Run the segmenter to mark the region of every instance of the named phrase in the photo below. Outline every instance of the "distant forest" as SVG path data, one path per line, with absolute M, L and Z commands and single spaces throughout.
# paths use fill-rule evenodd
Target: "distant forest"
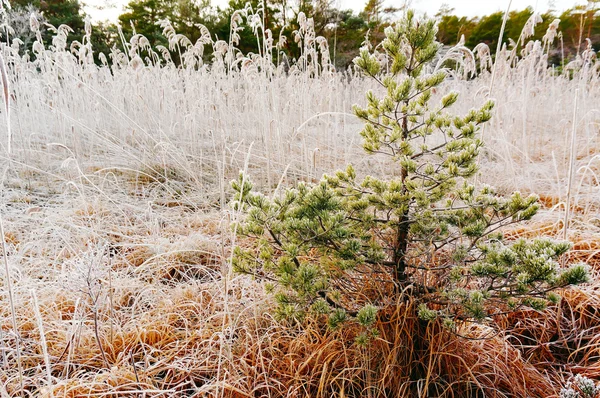
M 121 48 L 135 33 L 145 36 L 152 47 L 160 46 L 169 47 L 165 26 L 195 43 L 200 39 L 204 41 L 229 40 L 232 34 L 239 35 L 238 47 L 243 53 L 258 52 L 256 34 L 272 37 L 278 51 L 290 58 L 298 57 L 300 51 L 294 40 L 294 33 L 299 27 L 297 20 L 301 12 L 313 19 L 315 35 L 326 38 L 336 67 L 343 69 L 347 67 L 364 44 L 381 42 L 385 30 L 410 4 L 397 8 L 385 7 L 382 0 L 369 0 L 361 12 L 336 9 L 331 0 L 279 0 L 257 1 L 231 0 L 226 8 L 213 7 L 208 0 L 140 0 L 130 2 L 118 19 L 118 24 L 102 23 L 93 25 L 91 39 L 95 53 L 109 54 L 114 46 Z M 12 43 L 16 37 L 20 40 L 23 54 L 30 53 L 31 46 L 36 39 L 29 27 L 32 13 L 40 24 L 43 40 L 47 46 L 51 46 L 55 27 L 65 24 L 73 30 L 68 37 L 70 43 L 80 41 L 84 35 L 87 16 L 78 0 L 10 0 L 11 8 L 4 11 L 4 24 L 12 29 L 2 29 L 2 40 Z M 555 19 L 560 19 L 559 33 L 549 62 L 558 64 L 563 59 L 572 60 L 586 48 L 588 38 L 597 51 L 600 46 L 600 0 L 594 0 L 583 6 L 577 6 L 560 13 L 549 11 L 541 15 L 530 39 L 540 40 Z M 494 53 L 504 16 L 503 12 L 472 18 L 455 15 L 451 7 L 444 5 L 435 15 L 439 21 L 438 40 L 446 45 L 454 45 L 463 39 L 466 46 L 472 49 L 479 43 L 486 43 Z M 528 22 L 537 19 L 532 8 L 509 12 L 503 41 L 518 45 L 521 32 Z M 232 16 L 236 10 L 243 10 L 239 13 L 232 30 Z M 210 51 L 204 55 L 210 61 Z

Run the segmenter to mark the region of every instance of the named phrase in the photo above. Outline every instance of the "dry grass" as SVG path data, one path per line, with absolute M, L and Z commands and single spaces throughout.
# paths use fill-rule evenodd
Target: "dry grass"
M 520 312 L 498 321 L 498 330 L 478 325 L 464 326 L 458 337 L 435 324 L 425 325 L 415 318 L 414 304 L 399 304 L 394 313 L 382 314 L 379 337 L 364 349 L 353 343 L 357 330 L 330 332 L 313 322 L 302 327 L 280 324 L 269 316 L 270 301 L 256 282 L 235 275 L 224 292 L 230 233 L 217 211 L 206 214 L 189 211 L 186 207 L 160 208 L 163 224 L 156 230 L 154 218 L 145 222 L 146 208 L 132 205 L 127 217 L 100 200 L 54 214 L 45 211 L 28 214 L 17 213 L 11 219 L 9 232 L 19 237 L 18 243 L 10 245 L 11 257 L 36 268 L 25 269 L 13 263 L 19 271 L 15 289 L 25 388 L 28 394 L 57 397 L 102 396 L 150 396 L 303 397 L 396 396 L 499 397 L 554 396 L 571 373 L 582 373 L 591 377 L 599 377 L 597 362 L 600 351 L 600 304 L 595 285 L 564 291 L 562 304 L 543 313 Z M 25 288 L 36 289 L 51 369 L 51 384 L 47 383 L 41 339 L 33 301 Z M 5 306 L 1 316 L 5 321 L 3 339 L 7 361 L 14 363 L 14 336 L 9 332 L 9 309 Z M 8 395 L 18 396 L 20 387 L 15 368 L 3 368 L 0 375 Z M 581 240 L 574 254 L 595 249 L 596 241 Z M 67 224 L 73 231 L 41 234 Z M 528 234 L 551 233 L 532 224 Z M 94 313 L 98 320 L 100 342 L 94 332 Z M 123 196 L 118 203 L 130 202 L 140 198 Z M 113 242 L 108 246 L 99 246 L 100 241 Z M 62 245 L 55 239 L 62 234 Z
M 228 261 L 233 240 L 227 203 L 229 182 L 243 167 L 268 195 L 278 186 L 317 179 L 323 172 L 354 163 L 360 174 L 393 175 L 379 158 L 362 156 L 358 133 L 361 124 L 351 116 L 351 104 L 361 102 L 372 83 L 351 74 L 333 73 L 326 68 L 281 70 L 263 66 L 264 59 L 245 60 L 242 67 L 178 69 L 171 65 L 134 67 L 123 61 L 110 68 L 98 67 L 60 50 L 48 50 L 35 61 L 27 61 L 3 46 L 12 92 L 12 132 L 2 125 L 0 141 L 13 137 L 10 154 L 4 144 L 0 160 L 8 171 L 3 181 L 1 209 L 17 329 L 13 330 L 7 291 L 0 294 L 0 396 L 80 397 L 84 396 L 339 397 L 441 396 L 450 397 L 554 397 L 573 373 L 600 379 L 600 283 L 563 292 L 564 301 L 544 312 L 522 311 L 497 321 L 495 328 L 465 324 L 456 336 L 434 324 L 424 325 L 415 318 L 414 303 L 403 303 L 379 319 L 379 337 L 364 349 L 353 343 L 357 330 L 327 331 L 317 321 L 300 327 L 278 323 L 269 314 L 272 303 L 258 282 L 231 273 Z M 499 63 L 495 77 L 496 114 L 484 133 L 487 144 L 478 180 L 495 185 L 502 191 L 540 192 L 544 210 L 532 223 L 506 233 L 511 237 L 561 236 L 567 196 L 570 131 L 574 124 L 577 132 L 568 237 L 575 245 L 566 262 L 585 261 L 600 273 L 600 137 L 598 129 L 599 78 L 595 70 L 581 70 L 571 80 L 545 71 L 543 54 L 529 54 L 511 68 Z M 474 80 L 450 79 L 443 88 L 461 92 L 458 114 L 483 101 L 490 85 L 491 75 L 485 71 Z M 574 95 L 580 89 L 577 120 L 572 120 Z M 23 389 L 17 367 L 17 347 L 23 369 Z

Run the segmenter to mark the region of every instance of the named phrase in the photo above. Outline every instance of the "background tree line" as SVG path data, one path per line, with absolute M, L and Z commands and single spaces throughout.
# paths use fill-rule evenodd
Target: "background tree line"
M 92 36 L 92 43 L 96 52 L 108 54 L 113 46 L 122 46 L 122 39 L 128 40 L 135 33 L 144 35 L 152 46 L 161 45 L 168 47 L 168 41 L 157 21 L 169 20 L 176 32 L 187 37 L 194 43 L 201 35 L 200 24 L 209 30 L 213 40 L 219 39 L 228 41 L 231 33 L 231 17 L 234 11 L 248 7 L 254 11 L 260 9 L 264 26 L 271 31 L 275 42 L 282 35 L 289 39 L 281 49 L 288 57 L 297 57 L 300 50 L 292 38 L 293 32 L 298 29 L 297 18 L 300 12 L 313 17 L 315 34 L 326 38 L 330 45 L 331 56 L 337 67 L 345 68 L 359 52 L 359 48 L 368 42 L 372 44 L 379 43 L 384 36 L 384 31 L 408 6 L 410 1 L 405 1 L 398 7 L 385 7 L 383 0 L 368 0 L 363 10 L 357 13 L 352 10 L 338 10 L 332 0 L 262 0 L 231 0 L 226 8 L 215 7 L 210 4 L 210 0 L 132 0 L 117 19 L 124 37 L 120 35 L 116 23 L 95 23 Z M 13 8 L 5 14 L 6 21 L 14 30 L 2 32 L 2 40 L 18 38 L 25 43 L 22 47 L 24 52 L 30 51 L 35 36 L 29 31 L 29 19 L 32 12 L 39 19 L 43 28 L 43 36 L 46 46 L 52 45 L 52 31 L 44 22 L 57 27 L 62 24 L 70 26 L 73 30 L 68 39 L 80 41 L 83 35 L 86 15 L 79 0 L 9 0 Z M 551 10 L 542 15 L 543 21 L 535 27 L 534 40 L 540 40 L 553 20 L 559 17 L 562 45 L 558 44 L 552 61 L 557 63 L 563 51 L 567 60 L 573 58 L 584 49 L 586 38 L 590 38 L 596 50 L 600 47 L 600 0 L 590 0 L 587 5 L 577 6 L 560 13 Z M 455 15 L 454 10 L 447 5 L 443 5 L 436 15 L 439 22 L 437 40 L 447 45 L 454 45 L 464 38 L 465 46 L 472 48 L 480 43 L 487 43 L 494 52 L 505 13 L 498 12 L 483 16 L 471 18 Z M 508 17 L 504 41 L 511 39 L 517 43 L 524 25 L 534 12 L 531 7 L 520 11 L 511 11 Z M 257 51 L 257 41 L 251 27 L 245 19 L 241 25 L 245 28 L 238 32 L 240 38 L 239 49 L 245 53 Z

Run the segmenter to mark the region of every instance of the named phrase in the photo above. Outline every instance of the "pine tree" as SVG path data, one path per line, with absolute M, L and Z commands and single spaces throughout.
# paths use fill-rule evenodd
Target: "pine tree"
M 494 103 L 490 101 L 462 116 L 452 115 L 449 110 L 458 98 L 457 92 L 450 92 L 437 101 L 433 101 L 433 91 L 442 84 L 446 76 L 444 70 L 425 75 L 424 68 L 436 55 L 440 46 L 435 40 L 436 26 L 433 20 L 418 20 L 411 11 L 393 27 L 387 28 L 381 47 L 383 54 L 375 54 L 364 48 L 355 61 L 356 66 L 379 84 L 383 97 L 368 91 L 366 107 L 354 106 L 354 113 L 366 123 L 361 133 L 364 150 L 369 154 L 387 158 L 391 167 L 397 169 L 396 177 L 385 181 L 372 176 L 359 178 L 353 167 L 326 176 L 315 186 L 301 184 L 273 198 L 254 192 L 250 180 L 243 174 L 232 184 L 235 191 L 234 207 L 247 213 L 244 221 L 238 225 L 238 233 L 255 238 L 249 248 L 235 247 L 233 264 L 236 270 L 266 280 L 278 303 L 276 316 L 301 322 L 306 316 L 328 317 L 330 327 L 337 328 L 349 320 L 369 328 L 376 320 L 379 309 L 416 299 L 419 318 L 425 321 L 439 320 L 453 330 L 460 321 L 486 322 L 494 316 L 524 307 L 543 309 L 546 304 L 558 300 L 555 289 L 588 281 L 587 267 L 582 263 L 561 269 L 558 258 L 570 249 L 569 243 L 544 239 L 507 241 L 502 232 L 504 226 L 531 219 L 538 211 L 537 196 L 524 197 L 517 191 L 505 198 L 489 186 L 477 187 L 468 180 L 477 173 L 477 158 L 483 145 L 478 133 L 482 125 L 490 119 Z

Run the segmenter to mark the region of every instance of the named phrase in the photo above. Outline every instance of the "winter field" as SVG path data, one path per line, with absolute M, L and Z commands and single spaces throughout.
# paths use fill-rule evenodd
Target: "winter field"
M 229 183 L 244 169 L 267 196 L 282 187 L 319 179 L 321 175 L 352 163 L 359 173 L 383 177 L 395 173 L 374 156 L 366 156 L 361 147 L 361 122 L 352 113 L 352 104 L 365 104 L 365 92 L 376 86 L 353 71 L 333 72 L 326 43 L 313 36 L 308 23 L 298 39 L 304 56 L 288 69 L 279 58 L 273 41 L 262 35 L 262 55 L 238 55 L 232 43 L 206 41 L 195 46 L 171 32 L 174 51 L 180 53 L 186 67 L 179 67 L 146 46 L 143 37 L 134 37 L 123 51 L 112 53 L 112 66 L 97 66 L 91 61 L 89 44 L 66 49 L 64 31 L 59 29 L 53 49 L 35 46 L 31 60 L 18 55 L 17 45 L 2 47 L 4 89 L 0 125 L 2 193 L 0 207 L 3 257 L 0 320 L 0 396 L 79 397 L 83 396 L 306 397 L 380 397 L 406 394 L 397 345 L 389 325 L 381 325 L 381 340 L 364 349 L 353 344 L 352 339 L 312 324 L 290 327 L 276 321 L 269 312 L 273 304 L 260 282 L 231 270 L 231 247 L 244 242 L 230 225 L 241 216 L 229 206 L 232 193 Z M 461 93 L 452 109 L 460 114 L 492 97 L 497 101 L 493 117 L 482 132 L 486 145 L 476 182 L 494 185 L 502 192 L 538 193 L 544 210 L 525 226 L 508 232 L 514 236 L 567 237 L 575 246 L 564 261 L 586 260 L 596 274 L 600 269 L 600 65 L 588 50 L 562 74 L 546 65 L 552 37 L 543 43 L 530 43 L 518 50 L 502 49 L 493 67 L 485 47 L 474 53 L 458 46 L 445 54 L 456 66 L 443 88 Z M 434 384 L 440 396 L 554 397 L 576 373 L 595 379 L 600 378 L 600 282 L 594 282 L 564 291 L 561 303 L 541 312 L 524 310 L 502 319 L 496 329 L 476 324 L 461 332 L 470 338 L 435 332 L 427 337 L 434 356 L 423 359 L 429 374 L 417 387 L 424 397 Z M 203 46 L 215 48 L 211 66 L 202 64 Z

